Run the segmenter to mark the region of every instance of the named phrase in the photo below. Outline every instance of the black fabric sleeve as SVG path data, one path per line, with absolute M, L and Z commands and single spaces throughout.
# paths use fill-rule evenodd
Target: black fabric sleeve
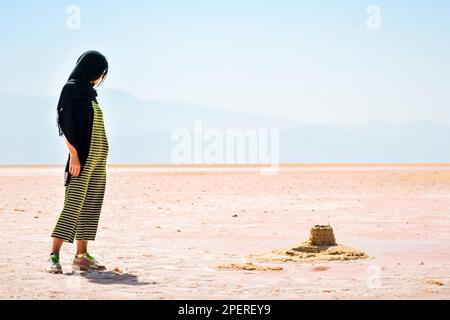
M 82 171 L 87 160 L 89 152 L 93 125 L 94 112 L 92 106 L 92 101 L 96 101 L 95 97 L 91 97 L 85 94 L 77 86 L 69 82 L 63 87 L 58 104 L 58 120 L 59 132 L 77 151 Z M 67 186 L 70 179 L 69 167 L 70 159 L 70 153 L 66 162 L 65 175 L 65 185 Z
M 77 121 L 77 112 L 75 104 L 75 98 L 71 97 L 70 93 L 66 92 L 62 98 L 61 104 L 62 108 L 61 113 L 61 129 L 65 137 L 71 145 L 77 148 L 78 144 L 77 143 L 76 131 Z

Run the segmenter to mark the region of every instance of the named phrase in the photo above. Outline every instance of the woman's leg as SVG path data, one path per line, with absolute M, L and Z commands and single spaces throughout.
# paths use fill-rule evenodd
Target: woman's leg
M 106 170 L 105 161 L 95 166 L 90 179 L 86 196 L 82 207 L 80 211 L 79 221 L 75 237 L 77 241 L 77 255 L 74 259 L 73 265 L 78 267 L 82 270 L 90 269 L 95 270 L 104 270 L 107 268 L 98 262 L 93 256 L 88 253 L 88 241 L 95 241 L 100 215 L 104 197 L 106 181 Z
M 80 211 L 78 224 L 75 236 L 75 240 L 86 241 L 85 247 L 87 250 L 87 241 L 95 241 L 100 216 L 104 198 L 106 181 L 106 168 L 104 163 L 98 163 L 92 171 L 83 205 Z
M 55 237 L 53 239 L 52 249 L 52 253 L 60 254 L 59 253 L 61 248 L 65 240 Z
M 66 188 L 64 205 L 51 236 L 54 238 L 58 238 L 70 243 L 73 243 L 79 221 L 81 208 L 82 208 L 88 187 L 90 176 L 92 169 L 86 166 L 77 177 L 71 177 L 71 180 L 69 184 Z
M 61 274 L 62 272 L 62 268 L 60 263 L 59 254 L 62 245 L 63 245 L 64 241 L 63 239 L 55 237 L 53 237 L 52 251 L 49 258 L 48 259 L 48 265 L 46 269 L 47 272 L 55 274 Z
M 86 240 L 77 240 L 77 250 L 76 254 L 78 255 L 82 254 L 87 253 L 88 241 Z

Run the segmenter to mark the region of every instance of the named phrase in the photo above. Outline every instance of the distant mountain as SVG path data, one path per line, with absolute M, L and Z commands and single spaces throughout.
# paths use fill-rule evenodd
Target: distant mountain
M 119 90 L 104 88 L 99 90 L 99 101 L 104 113 L 110 145 L 110 163 L 171 163 L 171 152 L 175 143 L 171 141 L 172 130 L 184 128 L 192 132 L 194 121 L 200 120 L 204 129 L 212 128 L 224 133 L 226 129 L 279 128 L 279 157 L 282 162 L 450 162 L 450 127 L 435 122 L 425 121 L 397 125 L 382 121 L 372 122 L 356 127 L 334 127 L 322 125 L 312 125 L 278 117 L 240 113 L 182 103 L 167 103 L 156 101 L 144 101 Z M 58 137 L 56 125 L 56 97 L 38 97 L 22 95 L 0 94 L 0 163 L 64 163 L 67 154 L 66 147 L 62 139 Z
M 299 159 L 305 162 L 448 162 L 450 158 L 450 127 L 432 121 L 413 122 L 402 125 L 396 125 L 386 122 L 379 121 L 368 123 L 362 126 L 350 127 L 302 126 L 294 129 L 282 130 L 281 149 L 283 153 L 283 159 L 288 162 Z M 294 142 L 299 148 L 295 149 L 289 148 Z

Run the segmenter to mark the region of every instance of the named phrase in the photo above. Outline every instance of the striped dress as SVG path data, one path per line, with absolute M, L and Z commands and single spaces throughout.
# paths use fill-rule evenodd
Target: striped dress
M 91 141 L 88 156 L 85 164 L 78 177 L 72 176 L 69 183 L 66 187 L 64 205 L 51 236 L 62 239 L 66 242 L 73 243 L 74 240 L 95 240 L 102 206 L 104 197 L 106 181 L 106 165 L 109 149 L 108 141 L 106 136 L 102 110 L 96 102 L 92 101 L 93 115 L 93 123 Z

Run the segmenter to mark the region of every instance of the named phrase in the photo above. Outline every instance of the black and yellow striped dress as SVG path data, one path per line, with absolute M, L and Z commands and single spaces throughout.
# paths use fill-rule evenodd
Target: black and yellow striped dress
M 66 187 L 64 205 L 52 234 L 52 237 L 60 238 L 67 242 L 71 243 L 75 240 L 95 240 L 102 206 L 104 197 L 106 182 L 106 165 L 109 149 L 108 141 L 106 136 L 102 110 L 96 102 L 92 100 L 93 116 L 93 122 L 90 146 L 88 156 L 85 164 L 78 177 L 72 176 L 69 183 Z

